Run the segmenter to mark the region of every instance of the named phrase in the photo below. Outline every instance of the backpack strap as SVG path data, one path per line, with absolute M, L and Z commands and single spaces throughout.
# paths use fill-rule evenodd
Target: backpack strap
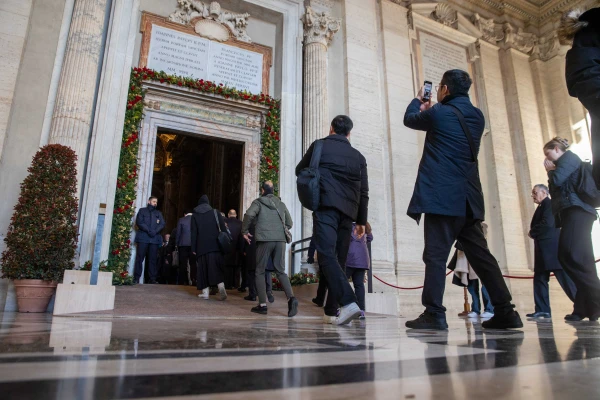
M 218 219 L 217 212 L 217 210 L 215 209 L 213 209 L 214 214 L 217 225 L 219 232 L 220 234 L 222 231 L 220 225 L 220 223 Z
M 455 106 L 451 104 L 444 104 L 450 106 L 452 111 L 458 118 L 460 124 L 467 138 L 471 152 L 474 162 L 478 162 L 474 141 L 472 137 L 471 133 L 465 121 L 464 116 L 460 110 Z
M 320 139 L 316 141 L 315 140 L 313 151 L 313 153 L 311 157 L 310 166 L 308 166 L 312 169 L 317 169 L 319 165 L 322 152 L 323 143 L 321 139 Z

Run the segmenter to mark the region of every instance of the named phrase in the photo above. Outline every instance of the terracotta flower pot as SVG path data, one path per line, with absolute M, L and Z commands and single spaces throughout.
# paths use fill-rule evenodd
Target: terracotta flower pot
M 18 311 L 22 313 L 41 313 L 45 312 L 52 297 L 56 290 L 57 282 L 49 282 L 41 280 L 25 279 L 21 280 L 13 280 L 17 297 Z

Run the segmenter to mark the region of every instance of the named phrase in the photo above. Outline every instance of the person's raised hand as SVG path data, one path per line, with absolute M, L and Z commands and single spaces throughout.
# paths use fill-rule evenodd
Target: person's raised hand
M 545 159 L 544 162 L 544 166 L 546 170 L 547 171 L 551 171 L 556 169 L 556 168 L 555 164 L 551 161 L 547 159 Z

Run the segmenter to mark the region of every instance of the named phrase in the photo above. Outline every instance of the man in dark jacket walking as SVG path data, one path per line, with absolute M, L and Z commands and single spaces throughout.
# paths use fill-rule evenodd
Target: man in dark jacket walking
M 368 211 L 368 183 L 367 164 L 363 155 L 351 146 L 349 139 L 353 125 L 349 116 L 339 115 L 334 118 L 331 124 L 329 136 L 322 140 L 322 151 L 319 165 L 320 179 L 320 204 L 318 210 L 313 213 L 313 238 L 317 253 L 321 276 L 329 291 L 325 307 L 324 323 L 346 324 L 360 317 L 360 309 L 355 295 L 346 277 L 344 270 L 352 233 L 352 223 L 356 222 L 356 233 L 359 238 L 364 235 Z M 309 166 L 316 141 L 310 147 L 296 168 L 296 175 Z M 337 317 L 338 304 L 341 308 Z
M 425 307 L 425 312 L 415 320 L 406 322 L 408 328 L 447 330 L 443 299 L 446 263 L 452 246 L 456 240 L 461 242 L 468 261 L 488 291 L 495 310 L 495 316 L 481 324 L 485 328 L 522 328 L 522 323 L 511 302 L 511 295 L 503 279 L 498 263 L 489 250 L 481 225 L 484 218 L 484 203 L 477 162 L 477 157 L 485 123 L 483 113 L 471 104 L 468 94 L 472 81 L 467 72 L 460 70 L 450 70 L 445 72 L 437 90 L 437 104 L 432 107 L 431 102 L 422 102 L 422 88 L 417 97 L 408 105 L 404 118 L 404 124 L 411 129 L 427 131 L 424 147 L 413 194 L 407 214 L 419 223 L 421 214 L 425 214 L 424 225 L 425 246 L 423 258 L 426 267 L 422 303 Z M 459 115 L 463 117 L 467 128 L 471 133 L 474 149 L 470 145 L 467 134 L 461 125 Z
M 259 304 L 251 309 L 252 313 L 267 314 L 267 296 L 265 282 L 265 272 L 270 257 L 273 261 L 276 274 L 288 299 L 288 316 L 292 317 L 297 314 L 298 302 L 293 293 L 289 279 L 285 271 L 285 259 L 286 239 L 284 225 L 289 231 L 293 224 L 290 214 L 285 204 L 274 194 L 273 182 L 267 181 L 262 184 L 261 192 L 262 196 L 252 202 L 244 217 L 242 228 L 242 233 L 246 241 L 250 244 L 253 236 L 249 233 L 249 229 L 253 222 L 256 222 L 254 239 L 257 243 L 256 252 L 256 267 L 255 278 L 259 299 Z
M 558 256 L 560 229 L 556 227 L 548 187 L 542 184 L 537 184 L 532 191 L 533 202 L 538 205 L 531 221 L 529 236 L 534 240 L 534 277 L 533 284 L 534 292 L 535 312 L 526 316 L 532 318 L 551 318 L 551 312 L 549 294 L 549 285 L 550 273 L 553 273 L 566 295 L 575 303 L 577 289 L 574 283 L 561 267 Z
M 162 242 L 162 237 L 160 233 L 166 224 L 161 212 L 156 209 L 158 202 L 157 197 L 151 196 L 148 200 L 147 207 L 141 208 L 138 212 L 136 219 L 136 224 L 138 228 L 135 238 L 137 245 L 136 257 L 134 271 L 134 283 L 138 283 L 143 271 L 143 265 L 144 259 L 148 258 L 148 263 L 150 283 L 153 284 L 157 283 L 158 269 L 157 271 L 158 249 Z
M 195 262 L 189 262 L 191 258 L 191 225 L 192 213 L 188 210 L 186 210 L 184 216 L 178 220 L 178 223 L 176 229 L 176 244 L 178 249 L 179 259 L 177 285 L 189 285 L 188 270 L 188 265 L 195 267 Z M 194 276 L 196 275 L 194 271 Z

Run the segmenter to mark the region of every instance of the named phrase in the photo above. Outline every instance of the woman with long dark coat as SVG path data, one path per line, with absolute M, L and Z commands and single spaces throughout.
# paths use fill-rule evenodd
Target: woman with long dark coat
M 584 12 L 580 10 L 572 10 L 562 18 L 558 33 L 562 44 L 572 43 L 572 48 L 566 53 L 566 67 L 565 71 L 567 87 L 570 95 L 577 98 L 589 112 L 591 119 L 593 166 L 593 172 L 596 183 L 600 188 L 600 6 Z
M 544 164 L 548 174 L 552 209 L 556 226 L 561 228 L 558 245 L 558 257 L 562 267 L 576 285 L 577 290 L 574 306 L 574 312 L 564 318 L 568 321 L 579 321 L 585 318 L 595 321 L 600 317 L 600 280 L 598 276 L 595 263 L 591 233 L 593 225 L 599 216 L 593 206 L 583 201 L 576 189 L 582 163 L 581 159 L 575 154 L 568 150 L 569 144 L 566 139 L 557 137 L 544 145 L 544 153 L 546 157 Z
M 197 261 L 197 288 L 203 292 L 197 296 L 204 299 L 209 299 L 209 286 L 218 286 L 221 300 L 225 300 L 227 296 L 224 284 L 224 258 L 218 243 L 219 227 L 222 232 L 228 231 L 224 219 L 221 214 L 210 206 L 208 197 L 204 194 L 200 199 L 199 204 L 193 211 L 191 223 L 191 250 Z
M 550 274 L 553 273 L 565 293 L 571 301 L 575 302 L 577 290 L 574 283 L 564 271 L 559 261 L 558 256 L 560 229 L 555 227 L 555 220 L 552 210 L 551 200 L 549 196 L 549 190 L 545 185 L 539 184 L 532 189 L 532 199 L 538 206 L 533 216 L 530 228 L 529 237 L 534 240 L 534 277 L 533 281 L 535 312 L 526 316 L 532 318 L 551 318 L 551 311 L 549 295 L 549 284 Z

